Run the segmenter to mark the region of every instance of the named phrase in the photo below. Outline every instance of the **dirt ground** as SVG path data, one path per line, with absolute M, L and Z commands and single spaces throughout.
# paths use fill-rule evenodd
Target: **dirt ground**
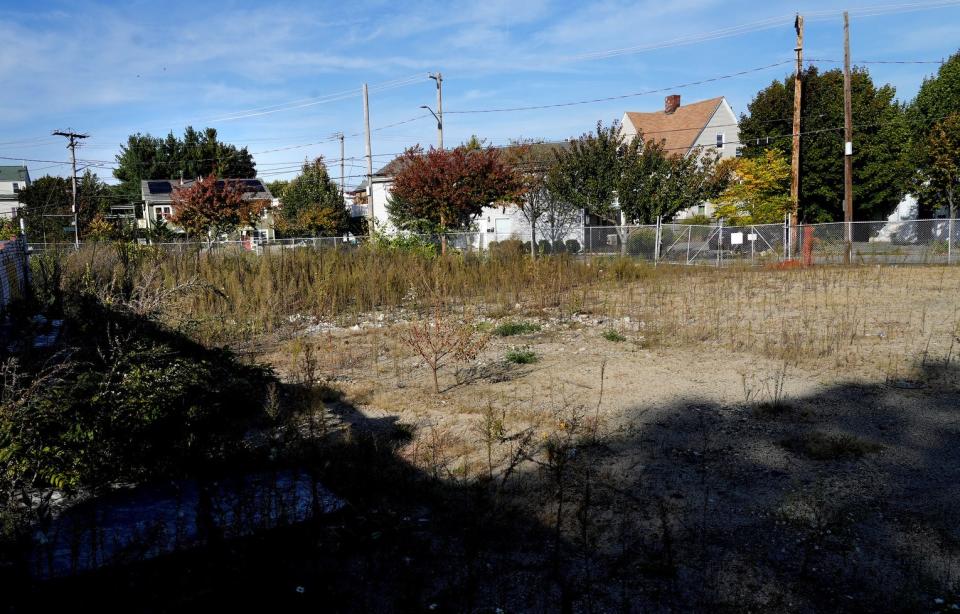
M 571 312 L 520 305 L 479 308 L 473 323 L 483 332 L 507 321 L 537 324 L 539 331 L 504 337 L 492 336 L 478 359 L 440 369 L 441 393 L 434 394 L 429 371 L 398 334 L 415 316 L 410 313 L 370 314 L 368 323 L 351 329 L 310 322 L 286 339 L 261 348 L 261 356 L 286 379 L 318 378 L 343 395 L 329 409 L 339 422 L 359 430 L 390 420 L 413 434 L 398 456 L 428 477 L 456 484 L 486 479 L 519 510 L 566 540 L 565 579 L 579 588 L 574 610 L 676 611 L 691 608 L 769 611 L 952 611 L 960 609 L 960 529 L 955 517 L 960 495 L 960 384 L 955 363 L 960 344 L 960 269 L 893 267 L 802 271 L 693 272 L 596 292 Z M 522 579 L 501 590 L 500 604 L 509 611 L 532 607 Z M 535 362 L 515 365 L 504 358 L 517 347 L 535 353 Z M 544 596 L 537 607 L 551 607 Z

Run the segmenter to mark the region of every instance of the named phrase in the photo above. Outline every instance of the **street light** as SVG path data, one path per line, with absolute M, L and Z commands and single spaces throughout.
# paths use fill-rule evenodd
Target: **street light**
M 438 125 L 438 148 L 442 150 L 443 148 L 443 117 L 442 94 L 442 73 L 428 74 L 428 78 L 436 81 L 437 91 L 437 111 L 436 113 L 426 105 L 420 107 L 426 109 L 437 119 Z

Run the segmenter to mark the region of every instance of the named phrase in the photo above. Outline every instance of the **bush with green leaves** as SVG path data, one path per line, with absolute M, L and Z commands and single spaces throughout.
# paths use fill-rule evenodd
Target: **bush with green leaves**
M 371 241 L 372 246 L 377 249 L 397 251 L 403 251 L 419 253 L 428 256 L 438 255 L 440 250 L 437 242 L 428 239 L 420 235 L 400 234 L 393 236 L 388 236 L 384 234 L 375 234 Z
M 614 342 L 622 342 L 626 340 L 626 337 L 618 331 L 612 329 L 608 329 L 602 333 L 603 338 L 609 341 Z
M 507 362 L 515 364 L 531 364 L 537 362 L 539 359 L 538 355 L 532 350 L 527 347 L 520 348 L 512 348 L 506 353 L 505 358 Z
M 581 252 L 581 245 L 578 240 L 574 239 L 569 239 L 565 241 L 565 249 L 567 253 L 574 254 Z
M 90 297 L 74 298 L 81 303 L 68 302 L 64 342 L 67 348 L 53 357 L 25 357 L 21 363 L 11 359 L 2 365 L 3 375 L 0 391 L 0 504 L 8 504 L 14 496 L 26 500 L 34 487 L 51 487 L 68 490 L 84 487 L 95 488 L 119 481 L 138 481 L 152 476 L 181 474 L 228 457 L 232 448 L 241 445 L 243 433 L 260 415 L 271 374 L 264 368 L 241 364 L 227 351 L 206 349 L 147 321 L 112 311 Z
M 526 334 L 540 331 L 542 327 L 538 324 L 529 322 L 505 322 L 494 328 L 493 333 L 498 336 L 502 337 Z

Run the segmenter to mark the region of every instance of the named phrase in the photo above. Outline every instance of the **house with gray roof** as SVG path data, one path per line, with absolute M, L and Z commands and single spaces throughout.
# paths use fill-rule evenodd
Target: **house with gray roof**
M 188 188 L 194 184 L 196 180 L 163 179 L 165 180 L 141 180 L 141 195 L 143 203 L 143 214 L 138 220 L 138 227 L 151 230 L 160 219 L 167 223 L 174 214 L 174 195 L 181 190 Z M 259 179 L 228 179 L 218 179 L 218 187 L 226 184 L 243 189 L 245 199 L 265 202 L 265 212 L 259 223 L 254 227 L 246 227 L 239 230 L 241 240 L 248 241 L 255 244 L 274 238 L 273 218 L 272 209 L 277 206 L 277 201 L 264 183 Z M 170 224 L 171 229 L 180 232 L 178 228 Z
M 19 192 L 30 185 L 30 179 L 28 170 L 26 166 L 0 166 L 0 217 L 10 218 L 15 217 L 16 212 L 20 205 L 19 200 Z

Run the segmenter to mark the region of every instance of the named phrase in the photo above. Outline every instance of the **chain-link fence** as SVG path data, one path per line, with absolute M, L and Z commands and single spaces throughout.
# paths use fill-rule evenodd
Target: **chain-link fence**
M 960 236 L 960 224 L 957 220 L 937 219 L 890 222 L 865 222 L 816 224 L 799 227 L 797 235 L 797 257 L 806 264 L 951 264 L 956 262 L 957 241 Z
M 811 224 L 791 227 L 785 224 L 735 226 L 670 223 L 652 225 L 594 226 L 576 229 L 575 238 L 537 241 L 536 252 L 542 255 L 563 253 L 581 257 L 620 256 L 666 264 L 721 266 L 736 265 L 763 265 L 791 260 L 804 265 L 838 264 L 952 264 L 958 261 L 957 247 L 960 240 L 960 220 L 937 219 L 927 220 Z M 293 249 L 334 250 L 354 250 L 371 240 L 366 236 L 345 235 L 334 237 L 307 237 L 276 239 L 250 238 L 231 241 L 209 241 L 183 240 L 153 244 L 172 251 L 279 253 Z M 400 244 L 404 242 L 435 246 L 439 252 L 444 243 L 448 252 L 482 254 L 510 245 L 513 249 L 530 253 L 529 238 L 478 231 L 474 232 L 418 234 L 406 233 L 384 238 Z M 73 250 L 73 243 L 30 243 L 30 250 L 34 253 L 52 249 Z

